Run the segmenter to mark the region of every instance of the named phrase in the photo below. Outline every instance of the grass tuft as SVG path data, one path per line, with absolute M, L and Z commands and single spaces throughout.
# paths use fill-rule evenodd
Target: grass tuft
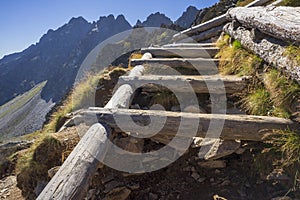
M 242 107 L 248 112 L 253 115 L 269 115 L 269 110 L 271 109 L 270 96 L 267 90 L 263 88 L 258 88 L 248 95 L 243 99 L 242 100 Z
M 250 53 L 244 49 L 243 49 L 241 44 L 238 40 L 233 41 L 232 45 L 230 47 L 229 42 L 230 40 L 228 35 L 224 35 L 217 43 L 218 47 L 220 48 L 220 52 L 215 57 L 220 59 L 220 63 L 219 67 L 222 74 L 227 75 L 235 74 L 238 75 L 243 76 L 245 75 L 254 76 L 257 69 L 261 67 L 263 60 L 259 58 L 259 57 L 255 55 Z

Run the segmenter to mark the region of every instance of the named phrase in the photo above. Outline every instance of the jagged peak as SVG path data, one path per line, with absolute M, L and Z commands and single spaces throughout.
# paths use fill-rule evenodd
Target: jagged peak
M 72 17 L 68 23 L 68 24 L 83 23 L 90 23 L 88 21 L 81 16 L 77 17 Z

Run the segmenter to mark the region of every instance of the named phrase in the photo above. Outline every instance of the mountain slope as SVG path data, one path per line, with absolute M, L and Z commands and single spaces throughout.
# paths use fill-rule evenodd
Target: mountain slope
M 90 51 L 100 42 L 113 35 L 132 28 L 122 15 L 115 19 L 112 15 L 106 17 L 102 17 L 95 23 L 91 24 L 81 17 L 71 19 L 67 24 L 56 30 L 49 30 L 40 40 L 37 44 L 31 46 L 23 52 L 4 57 L 0 62 L 0 84 L 1 88 L 0 95 L 0 105 L 13 98 L 16 94 L 20 94 L 32 88 L 35 84 L 44 81 L 48 81 L 42 93 L 42 98 L 48 101 L 51 99 L 57 103 L 71 88 L 78 70 L 83 60 Z

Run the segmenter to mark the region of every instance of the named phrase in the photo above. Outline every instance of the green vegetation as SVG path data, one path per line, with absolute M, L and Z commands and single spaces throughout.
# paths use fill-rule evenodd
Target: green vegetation
M 256 115 L 268 115 L 271 107 L 270 102 L 269 94 L 264 88 L 260 88 L 253 91 L 244 98 L 243 97 L 242 103 L 243 101 L 242 106 L 249 114 Z
M 291 45 L 287 47 L 284 53 L 286 57 L 287 55 L 290 59 L 295 61 L 295 65 L 299 65 L 298 66 L 300 65 L 300 48 L 293 45 Z
M 16 167 L 16 172 L 24 175 L 33 174 L 34 171 L 36 171 L 37 176 L 42 175 L 46 177 L 48 176 L 44 174 L 47 166 L 52 166 L 52 163 L 44 163 L 47 162 L 54 162 L 53 159 L 58 157 L 60 158 L 63 150 L 60 143 L 53 134 L 58 128 L 57 126 L 62 118 L 68 113 L 81 108 L 85 108 L 91 105 L 90 103 L 94 100 L 94 95 L 95 89 L 102 81 L 107 75 L 108 71 L 105 71 L 100 74 L 91 74 L 87 75 L 85 79 L 78 83 L 68 97 L 62 104 L 59 108 L 51 117 L 50 121 L 45 125 L 44 129 L 28 135 L 22 136 L 22 139 L 35 140 L 32 146 L 24 153 L 19 156 Z M 109 73 L 117 71 L 126 71 L 126 69 L 116 67 L 109 69 Z M 37 158 L 37 156 L 43 156 L 45 160 L 40 160 L 43 158 Z M 45 151 L 48 150 L 50 151 L 46 153 L 41 152 L 44 148 Z M 62 163 L 57 163 L 53 167 L 60 164 Z M 52 154 L 55 154 L 52 159 L 51 156 Z M 14 157 L 15 155 L 11 156 Z
M 286 118 L 290 118 L 293 111 L 293 105 L 300 96 L 300 86 L 276 69 L 266 66 L 265 68 L 263 61 L 255 55 L 252 54 L 243 49 L 238 41 L 234 41 L 230 45 L 230 36 L 225 35 L 216 43 L 221 50 L 217 57 L 222 59 L 219 66 L 222 72 L 226 74 L 251 75 L 253 79 L 248 88 L 240 96 L 241 107 L 245 109 L 249 114 L 258 115 L 265 115 Z M 282 169 L 294 179 L 294 185 L 291 191 L 299 190 L 300 186 L 299 180 L 300 156 L 300 133 L 288 130 L 282 131 L 274 131 L 274 133 L 265 138 L 265 143 L 262 148 L 262 151 L 255 156 L 254 166 L 260 173 L 267 174 L 271 173 L 275 169 Z M 294 58 L 299 62 L 299 48 L 290 45 L 287 49 L 286 54 Z
M 220 52 L 215 56 L 221 60 L 220 63 L 219 67 L 222 74 L 230 75 L 231 74 L 236 74 L 241 76 L 246 75 L 254 75 L 257 69 L 261 67 L 262 63 L 262 59 L 255 55 L 250 53 L 244 49 L 243 49 L 241 44 L 239 41 L 235 40 L 231 45 L 229 44 L 230 38 L 228 35 L 224 35 L 222 39 L 217 42 L 217 46 L 220 48 Z
M 224 35 L 217 43 L 217 45 L 220 49 L 220 53 L 216 57 L 222 59 L 219 66 L 220 70 L 223 74 L 247 75 L 252 76 L 253 80 L 251 85 L 245 93 L 241 95 L 241 105 L 249 114 L 258 115 L 266 115 L 287 118 L 289 118 L 292 112 L 290 107 L 295 99 L 299 98 L 300 86 L 296 83 L 290 80 L 276 69 L 267 69 L 263 70 L 263 60 L 257 56 L 243 49 L 239 41 L 233 41 L 231 45 L 229 42 L 231 38 L 227 35 Z M 266 73 L 262 73 L 263 71 L 267 71 Z
M 245 6 L 254 1 L 255 0 L 239 0 L 236 5 L 237 7 L 241 7 Z
M 300 6 L 300 1 L 298 0 L 282 0 L 284 1 L 279 4 L 281 6 L 290 6 L 295 7 Z

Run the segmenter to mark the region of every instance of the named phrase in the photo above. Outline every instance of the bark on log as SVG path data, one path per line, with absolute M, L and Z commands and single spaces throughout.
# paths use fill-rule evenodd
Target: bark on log
M 223 29 L 223 27 L 225 24 L 225 23 L 221 25 L 210 29 L 202 32 L 194 36 L 192 36 L 192 38 L 194 41 L 201 42 L 209 39 L 213 37 L 219 37 L 219 36 Z
M 163 120 L 167 117 L 165 124 L 161 131 L 158 133 L 173 136 L 176 134 L 183 137 L 189 135 L 196 120 L 199 124 L 196 136 L 205 138 L 211 120 L 225 120 L 220 137 L 227 140 L 234 140 L 238 139 L 243 140 L 248 140 L 259 141 L 263 139 L 268 132 L 269 134 L 271 130 L 278 129 L 284 130 L 288 128 L 291 130 L 295 129 L 293 122 L 291 120 L 279 118 L 263 116 L 235 115 L 211 114 L 176 112 L 144 110 L 122 109 L 89 108 L 91 109 L 80 112 L 85 118 L 95 120 L 95 114 L 100 122 L 105 122 L 117 131 L 136 132 L 131 124 L 125 123 L 122 124 L 122 130 L 119 129 L 118 123 L 116 123 L 115 119 L 126 119 L 131 118 L 133 121 L 145 126 L 151 122 L 150 118 L 157 120 Z M 181 131 L 177 132 L 180 124 L 183 119 L 186 122 L 181 127 Z
M 176 43 L 172 44 L 168 44 L 161 46 L 164 48 L 173 47 L 178 48 L 193 47 L 214 47 L 217 45 L 214 43 Z
M 105 128 L 100 124 L 94 124 L 88 131 L 80 141 L 56 174 L 47 185 L 37 199 L 40 200 L 44 200 L 57 199 L 61 200 L 78 199 L 83 199 L 88 189 L 89 182 L 97 168 L 102 156 L 105 156 L 105 152 L 107 147 L 106 143 L 107 135 L 109 134 L 109 130 Z
M 243 27 L 250 28 L 254 28 L 258 29 L 262 32 L 269 35 L 286 41 L 286 40 L 294 42 L 295 41 L 299 43 L 300 41 L 300 25 L 299 21 L 300 17 L 300 7 L 258 7 L 248 8 L 239 7 L 231 9 L 227 12 L 227 18 L 230 20 L 235 20 L 239 22 Z
M 229 23 L 224 27 L 224 31 L 230 35 L 235 39 L 240 41 L 243 47 L 251 51 L 256 54 L 265 61 L 280 70 L 291 76 L 292 78 L 300 83 L 300 68 L 299 64 L 285 55 L 285 49 L 281 43 L 282 42 L 274 38 L 269 37 L 265 37 L 259 41 L 254 41 L 252 36 L 252 32 L 243 27 L 239 27 L 235 29 L 233 23 Z
M 191 47 L 187 48 L 174 48 L 168 47 L 170 48 L 155 47 L 151 47 L 149 48 L 145 48 L 141 49 L 142 54 L 143 53 L 147 53 L 148 52 L 152 54 L 154 58 L 155 57 L 165 57 L 169 58 L 174 57 L 193 58 L 210 58 L 214 57 L 219 50 L 219 48 L 215 47 L 209 47 L 195 48 Z
M 174 41 L 178 41 L 190 36 L 195 35 L 213 28 L 216 27 L 223 25 L 227 22 L 226 15 L 227 14 L 222 14 L 224 15 L 219 16 L 208 21 L 190 28 L 183 31 L 179 33 L 174 35 L 173 38 Z M 272 0 L 255 0 L 244 7 L 249 7 L 265 5 L 267 3 L 271 1 Z
M 201 71 L 205 72 L 216 71 L 217 67 L 219 64 L 219 59 L 212 59 L 192 58 L 187 59 L 183 58 L 155 58 L 151 59 L 132 59 L 131 62 L 131 66 L 135 66 L 139 65 L 146 64 L 153 66 L 157 66 L 166 65 L 173 68 L 179 67 L 183 68 L 192 69 L 197 69 L 200 73 Z
M 106 142 L 109 135 L 109 130 L 97 122 L 88 131 L 80 141 L 56 174 L 50 181 L 38 197 L 39 200 L 51 200 L 49 199 L 61 200 L 82 199 L 86 194 L 89 184 L 90 179 L 97 169 L 100 160 L 104 159 L 107 146 Z M 132 89 L 130 85 L 122 85 L 115 93 L 112 98 L 105 107 L 108 108 L 124 108 L 129 105 L 130 100 L 134 90 Z M 144 71 L 144 66 L 137 66 L 132 69 L 129 75 L 131 77 L 142 75 Z
M 188 92 L 190 87 L 192 87 L 195 93 L 203 93 L 220 94 L 225 92 L 230 94 L 242 91 L 244 89 L 248 82 L 249 77 L 225 76 L 216 75 L 206 76 L 166 76 L 149 75 L 145 76 L 137 77 L 132 77 L 120 76 L 119 80 L 121 84 L 129 84 L 135 87 L 141 87 L 147 84 L 156 84 L 177 92 Z M 224 83 L 225 91 L 222 87 Z

